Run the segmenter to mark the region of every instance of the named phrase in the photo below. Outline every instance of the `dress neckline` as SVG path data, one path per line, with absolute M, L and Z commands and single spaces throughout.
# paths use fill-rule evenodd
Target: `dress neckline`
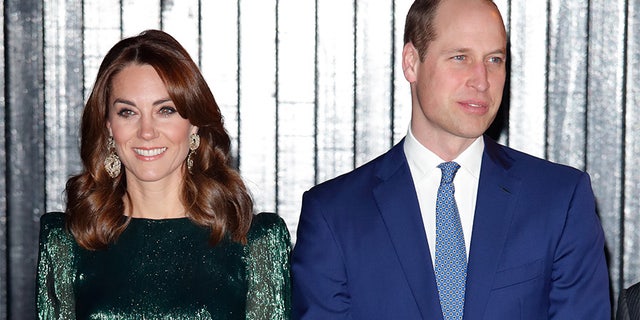
M 189 218 L 187 217 L 165 218 L 157 219 L 151 218 L 135 217 L 131 217 L 130 219 L 130 223 L 139 224 L 172 224 L 170 223 L 178 224 L 182 224 L 187 222 L 191 222 Z

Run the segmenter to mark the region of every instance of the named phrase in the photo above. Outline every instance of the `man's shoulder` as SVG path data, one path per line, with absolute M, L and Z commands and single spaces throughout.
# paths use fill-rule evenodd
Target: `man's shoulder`
M 508 159 L 514 171 L 518 172 L 529 173 L 536 175 L 543 175 L 554 176 L 559 174 L 577 176 L 584 174 L 584 171 L 572 166 L 535 156 L 525 152 L 494 142 L 494 147 Z
M 640 282 L 638 282 L 626 289 L 627 291 L 628 296 L 634 296 L 634 299 L 636 299 L 640 300 Z
M 375 185 L 388 174 L 387 172 L 395 170 L 407 162 L 402 149 L 402 141 L 384 153 L 354 169 L 318 184 L 310 189 L 307 193 L 318 194 L 322 194 L 328 192 L 334 195 L 340 193 L 344 194 L 362 191 L 362 188 Z

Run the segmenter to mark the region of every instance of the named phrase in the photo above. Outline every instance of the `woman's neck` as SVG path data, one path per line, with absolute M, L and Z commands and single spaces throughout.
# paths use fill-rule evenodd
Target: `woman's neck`
M 179 218 L 186 216 L 186 211 L 184 206 L 181 201 L 180 192 L 180 188 L 173 186 L 168 186 L 160 184 L 148 183 L 141 184 L 136 183 L 132 184 L 128 184 L 127 193 L 124 197 L 125 209 L 125 215 L 138 218 L 158 219 Z

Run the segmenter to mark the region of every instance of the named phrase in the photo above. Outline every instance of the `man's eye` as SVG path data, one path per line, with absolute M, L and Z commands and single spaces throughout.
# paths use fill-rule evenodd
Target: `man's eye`
M 489 60 L 490 63 L 499 64 L 500 64 L 504 61 L 503 58 L 499 57 L 490 57 Z
M 463 61 L 467 58 L 463 55 L 455 55 L 457 56 L 453 56 L 452 59 L 458 61 Z

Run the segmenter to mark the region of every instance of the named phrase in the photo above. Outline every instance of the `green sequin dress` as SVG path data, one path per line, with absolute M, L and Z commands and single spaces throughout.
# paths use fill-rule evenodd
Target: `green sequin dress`
M 212 247 L 208 244 L 209 230 L 195 225 L 187 218 L 157 220 L 134 218 L 116 242 L 104 250 L 89 251 L 79 247 L 72 236 L 65 230 L 63 213 L 48 213 L 41 217 L 41 224 L 37 281 L 37 306 L 39 319 L 279 319 L 290 319 L 290 238 L 284 221 L 275 214 L 264 213 L 254 216 L 246 246 L 227 239 Z

